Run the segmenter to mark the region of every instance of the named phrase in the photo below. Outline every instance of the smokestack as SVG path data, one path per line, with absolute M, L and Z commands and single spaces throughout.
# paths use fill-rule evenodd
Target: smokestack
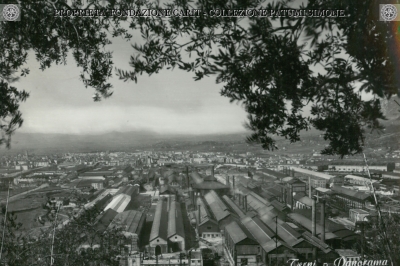
M 286 206 L 287 203 L 287 192 L 286 188 L 283 188 L 284 196 L 284 202 Z
M 312 197 L 312 236 L 316 237 L 316 201 L 314 197 Z
M 232 184 L 233 196 L 235 200 L 236 198 L 235 183 L 235 176 L 232 176 Z
M 195 199 L 194 192 L 193 190 L 190 191 L 192 203 L 194 209 L 196 209 Z
M 289 191 L 290 195 L 289 196 L 289 201 L 291 208 L 292 211 L 294 209 L 293 204 L 294 200 L 293 199 L 293 188 L 291 187 Z
M 312 198 L 312 194 L 310 193 L 312 193 L 311 184 L 311 178 L 310 176 L 308 180 L 309 192 L 309 198 Z
M 321 227 L 322 225 L 321 240 L 323 242 L 325 242 L 325 200 L 322 199 L 320 202 L 321 204 Z
M 244 212 L 247 213 L 247 194 L 244 198 Z
M 211 170 L 211 175 L 214 179 L 214 165 L 212 165 Z
M 189 178 L 189 170 L 187 165 L 186 167 L 186 174 L 187 186 L 188 190 L 190 185 Z
M 202 223 L 201 222 L 201 209 L 199 204 L 198 206 L 198 224 Z

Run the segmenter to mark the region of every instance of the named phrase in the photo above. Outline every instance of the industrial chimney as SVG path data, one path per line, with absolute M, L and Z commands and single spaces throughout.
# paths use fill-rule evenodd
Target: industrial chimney
M 312 199 L 312 236 L 316 237 L 316 200 L 313 196 Z
M 186 174 L 187 186 L 188 190 L 190 186 L 189 177 L 189 168 L 190 167 L 186 166 Z
M 201 219 L 201 209 L 199 204 L 198 207 L 198 217 L 197 226 L 198 236 L 201 237 L 200 234 L 199 225 L 200 227 Z
M 311 199 L 312 198 L 312 194 L 311 181 L 311 177 L 308 178 L 309 193 L 309 198 Z
M 235 183 L 235 176 L 232 176 L 232 184 L 233 196 L 235 200 L 236 198 Z
M 214 177 L 214 165 L 212 165 L 211 168 L 211 175 L 213 179 Z
M 247 195 L 245 195 L 244 200 L 244 212 L 247 213 Z
M 202 223 L 201 222 L 201 212 L 200 203 L 198 206 L 198 224 Z
M 321 240 L 323 242 L 325 242 L 325 200 L 323 199 L 320 200 L 321 206 L 321 227 L 322 225 Z

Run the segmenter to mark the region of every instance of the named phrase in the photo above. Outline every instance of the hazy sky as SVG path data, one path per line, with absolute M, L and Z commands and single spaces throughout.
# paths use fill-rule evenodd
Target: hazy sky
M 215 76 L 199 81 L 193 81 L 193 73 L 184 72 L 177 69 L 173 71 L 165 70 L 158 74 L 150 76 L 139 76 L 138 83 L 121 81 L 115 76 L 110 80 L 114 87 L 114 93 L 111 98 L 98 102 L 93 102 L 92 97 L 94 89 L 90 88 L 86 89 L 79 79 L 80 70 L 70 55 L 67 66 L 53 66 L 43 72 L 39 70 L 39 65 L 31 52 L 28 63 L 31 73 L 15 85 L 30 92 L 30 96 L 26 102 L 21 104 L 21 109 L 23 113 L 24 123 L 19 132 L 61 133 L 86 134 L 94 134 L 115 131 L 150 130 L 159 133 L 173 133 L 204 134 L 246 132 L 243 125 L 246 121 L 246 113 L 240 105 L 230 103 L 228 98 L 220 96 L 220 91 L 222 84 L 215 84 Z M 133 51 L 131 43 L 120 39 L 113 39 L 113 44 L 106 48 L 113 52 L 113 59 L 115 66 L 127 70 L 131 69 L 128 64 L 129 58 Z
M 43 72 L 39 70 L 39 65 L 34 58 L 34 54 L 30 54 L 28 63 L 31 73 L 15 85 L 30 92 L 30 96 L 26 102 L 21 104 L 24 119 L 24 123 L 19 132 L 68 133 L 80 134 L 85 133 L 93 134 L 114 131 L 149 130 L 161 133 L 177 133 L 202 134 L 243 132 L 246 113 L 240 105 L 230 103 L 228 98 L 220 96 L 219 92 L 222 85 L 215 84 L 215 77 L 195 82 L 192 73 L 183 72 L 177 69 L 163 71 L 157 75 L 139 77 L 138 83 L 121 81 L 115 76 L 110 80 L 114 87 L 114 93 L 111 98 L 98 102 L 93 102 L 92 97 L 94 90 L 90 88 L 86 89 L 79 79 L 80 69 L 76 67 L 74 60 L 70 56 L 66 66 L 53 66 Z M 109 47 L 113 52 L 115 66 L 129 70 L 128 61 L 133 50 L 129 42 L 115 39 L 113 44 Z

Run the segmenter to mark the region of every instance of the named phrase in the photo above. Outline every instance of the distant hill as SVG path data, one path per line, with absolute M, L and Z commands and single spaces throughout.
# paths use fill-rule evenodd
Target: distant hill
M 46 153 L 65 152 L 69 151 L 74 152 L 105 151 L 103 150 L 120 151 L 129 151 L 142 148 L 172 147 L 175 143 L 191 143 L 196 144 L 204 142 L 226 142 L 245 141 L 246 133 L 230 134 L 194 135 L 160 134 L 149 131 L 135 131 L 133 132 L 112 132 L 103 134 L 93 135 L 54 134 L 28 133 L 17 133 L 12 136 L 11 150 L 7 150 L 4 146 L 0 148 L 0 154 L 21 152 L 26 150 L 37 153 Z
M 116 132 L 94 135 L 52 134 L 28 133 L 23 133 L 17 132 L 12 138 L 11 151 L 4 147 L 0 147 L 0 155 L 19 153 L 26 151 L 32 152 L 40 154 L 47 153 L 79 152 L 102 151 L 131 151 L 137 149 L 152 149 L 159 150 L 182 149 L 204 151 L 230 151 L 261 150 L 260 145 L 250 146 L 245 143 L 245 138 L 251 133 L 221 134 L 198 135 L 160 134 L 150 131 Z M 367 133 L 366 146 L 373 148 L 378 147 L 394 149 L 400 148 L 400 106 L 396 103 L 400 103 L 400 97 L 394 97 L 388 101 L 382 101 L 382 105 L 384 113 L 388 119 L 381 122 L 387 128 L 379 134 L 375 132 L 372 134 Z M 313 150 L 320 151 L 326 143 L 319 135 L 323 133 L 315 129 L 310 130 L 301 132 L 301 138 L 307 142 L 307 144 L 303 143 L 291 144 L 286 140 L 281 137 L 272 137 L 276 140 L 279 147 L 286 147 L 288 152 L 294 148 L 300 152 L 303 150 Z

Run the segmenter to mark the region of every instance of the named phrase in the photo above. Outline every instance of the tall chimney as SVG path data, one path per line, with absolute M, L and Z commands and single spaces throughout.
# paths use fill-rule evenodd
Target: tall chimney
M 286 206 L 287 203 L 287 189 L 285 188 L 283 188 L 284 196 L 284 202 Z
M 321 206 L 321 227 L 322 225 L 321 240 L 323 242 L 325 242 L 325 200 L 321 199 L 323 200 L 320 200 Z
M 189 170 L 187 165 L 186 167 L 186 174 L 187 186 L 188 190 L 190 186 L 189 177 Z
M 196 209 L 196 205 L 195 200 L 194 191 L 192 190 L 190 191 L 192 203 L 194 209 Z
M 310 176 L 308 180 L 309 192 L 309 198 L 313 197 L 312 196 L 311 192 L 312 194 L 311 182 L 311 178 Z
M 201 222 L 201 212 L 200 203 L 198 206 L 198 224 L 202 223 Z
M 245 195 L 244 200 L 244 212 L 247 213 L 247 195 Z
M 233 196 L 235 200 L 236 198 L 235 183 L 235 176 L 232 176 L 232 184 Z
M 289 193 L 289 200 L 291 201 L 289 201 L 291 208 L 292 211 L 294 209 L 293 202 L 294 202 L 293 195 L 293 188 L 291 187 L 289 191 L 290 195 Z
M 211 170 L 211 175 L 214 179 L 214 165 L 212 165 Z
M 314 197 L 312 197 L 312 236 L 316 237 L 316 201 Z
M 198 214 L 197 227 L 198 237 L 201 237 L 199 228 L 200 226 L 201 220 L 201 216 L 200 205 L 198 205 Z

